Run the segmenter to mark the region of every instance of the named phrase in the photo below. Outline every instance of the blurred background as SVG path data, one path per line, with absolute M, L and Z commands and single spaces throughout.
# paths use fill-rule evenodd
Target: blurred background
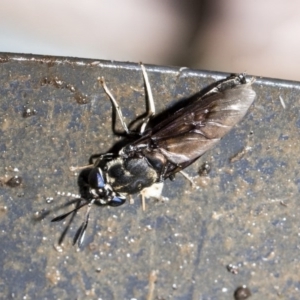
M 295 80 L 300 80 L 300 1 L 268 0 L 253 0 L 249 1 L 231 0 L 150 0 L 146 1 L 134 0 L 104 0 L 74 1 L 58 0 L 47 1 L 33 0 L 24 1 L 0 1 L 0 52 L 31 53 L 35 54 L 77 57 L 136 62 L 142 61 L 147 64 L 182 66 L 207 70 L 231 72 L 246 72 L 253 75 Z

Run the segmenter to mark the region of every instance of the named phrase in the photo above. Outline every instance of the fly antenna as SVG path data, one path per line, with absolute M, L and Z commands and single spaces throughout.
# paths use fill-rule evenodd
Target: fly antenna
M 64 219 L 69 215 L 74 212 L 76 213 L 79 209 L 88 204 L 89 204 L 89 202 L 85 202 L 87 203 L 84 203 L 80 205 L 79 205 L 74 209 L 70 211 L 67 213 L 60 215 L 57 217 L 51 220 L 51 222 L 56 222 L 60 221 Z M 81 200 L 77 202 L 80 203 L 80 201 L 84 199 L 81 198 L 78 198 L 78 200 Z
M 88 203 L 87 210 L 85 215 L 84 220 L 82 224 L 78 230 L 77 231 L 73 241 L 73 245 L 75 245 L 78 240 L 78 247 L 80 247 L 81 246 L 84 239 L 84 238 L 88 224 L 89 220 L 89 215 L 91 208 L 95 201 L 95 199 L 92 200 L 92 201 Z

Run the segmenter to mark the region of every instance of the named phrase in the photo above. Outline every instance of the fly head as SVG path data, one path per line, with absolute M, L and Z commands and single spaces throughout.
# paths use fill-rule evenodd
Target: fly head
M 94 199 L 100 203 L 101 205 L 118 206 L 119 206 L 125 203 L 126 199 L 126 197 L 118 192 L 114 191 L 110 184 L 107 183 L 106 179 L 105 172 L 103 172 L 101 168 L 97 167 L 96 167 L 90 170 L 88 177 L 89 193 L 92 199 Z

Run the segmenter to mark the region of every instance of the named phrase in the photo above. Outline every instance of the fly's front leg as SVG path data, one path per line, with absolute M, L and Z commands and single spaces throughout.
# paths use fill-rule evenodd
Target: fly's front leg
M 103 153 L 99 154 L 93 154 L 89 159 L 90 166 L 91 165 L 95 167 L 99 164 L 98 163 L 104 159 L 107 160 L 111 160 L 116 157 L 116 154 L 112 153 Z
M 92 168 L 98 165 L 99 161 L 100 161 L 104 158 L 110 160 L 114 158 L 115 156 L 115 154 L 111 153 L 106 153 L 102 154 L 96 154 L 91 156 L 89 160 L 89 165 L 81 166 L 73 166 L 69 167 L 70 171 L 73 172 L 83 170 L 88 168 Z
M 148 107 L 149 109 L 145 118 L 144 119 L 140 129 L 140 134 L 141 136 L 144 132 L 149 121 L 155 114 L 155 106 L 152 92 L 148 76 L 144 65 L 140 63 L 144 79 L 146 90 L 148 101 Z
M 69 169 L 72 173 L 73 172 L 83 170 L 89 168 L 91 168 L 95 165 L 91 164 L 88 164 L 90 165 L 80 166 L 70 166 Z

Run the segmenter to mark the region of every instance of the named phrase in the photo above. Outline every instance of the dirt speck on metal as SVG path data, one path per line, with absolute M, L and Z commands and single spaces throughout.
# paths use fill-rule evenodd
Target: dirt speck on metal
M 69 58 L 11 54 L 0 54 L 0 178 L 22 178 L 22 183 L 12 188 L 5 184 L 0 185 L 1 267 L 0 298 L 57 299 L 148 299 L 232 299 L 236 289 L 241 283 L 251 287 L 251 299 L 272 299 L 287 294 L 289 299 L 299 299 L 299 244 L 300 136 L 300 83 L 257 78 L 254 87 L 258 97 L 246 116 L 216 147 L 185 171 L 194 177 L 201 189 L 192 189 L 189 183 L 179 173 L 173 182 L 167 180 L 163 192 L 166 201 L 147 201 L 147 210 L 143 213 L 138 196 L 134 198 L 134 204 L 127 203 L 121 207 L 93 208 L 83 248 L 79 251 L 72 244 L 72 240 L 84 217 L 84 210 L 78 213 L 62 245 L 58 246 L 57 242 L 66 224 L 49 222 L 62 211 L 39 218 L 45 211 L 64 204 L 78 193 L 77 174 L 70 171 L 70 166 L 84 166 L 92 154 L 108 152 L 121 139 L 112 132 L 112 107 L 97 78 L 103 77 L 119 103 L 128 124 L 145 113 L 145 99 L 144 84 L 140 66 L 136 64 Z M 215 81 L 224 78 L 227 74 L 146 65 L 158 113 L 172 107 L 176 102 L 191 96 Z M 229 264 L 238 265 L 238 274 L 233 274 L 226 269 Z M 116 128 L 123 131 L 117 119 Z

